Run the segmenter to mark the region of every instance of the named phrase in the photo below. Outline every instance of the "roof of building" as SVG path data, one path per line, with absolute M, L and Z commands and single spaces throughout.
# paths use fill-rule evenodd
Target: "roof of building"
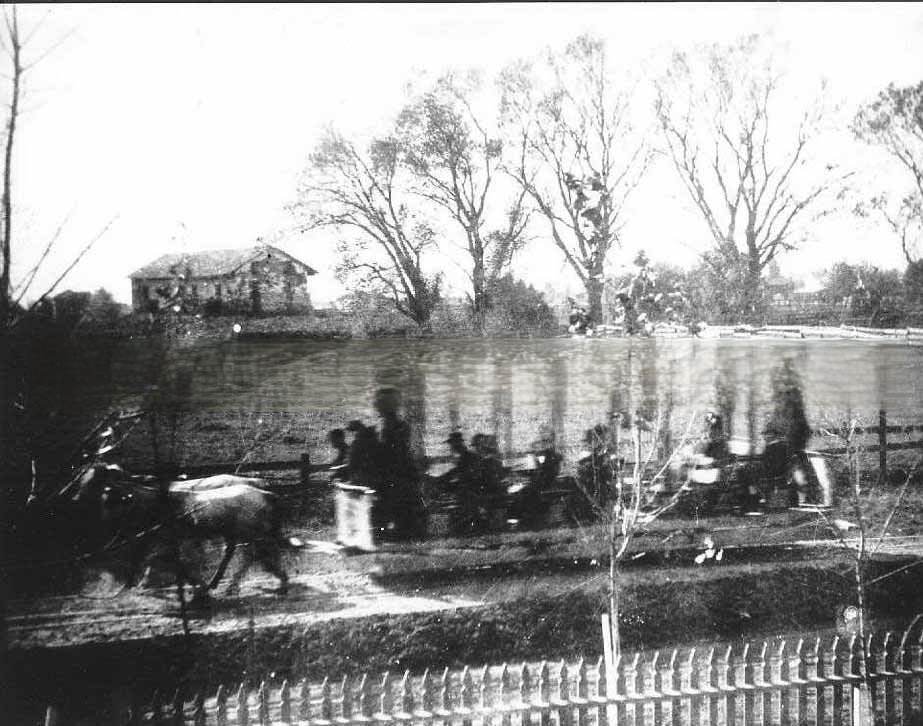
M 152 279 L 161 279 L 172 278 L 188 269 L 192 277 L 197 278 L 219 277 L 232 274 L 248 263 L 264 255 L 279 255 L 292 261 L 308 275 L 317 274 L 315 270 L 291 255 L 275 247 L 268 245 L 258 245 L 245 248 L 221 250 L 211 250 L 188 253 L 168 253 L 130 274 L 129 278 Z

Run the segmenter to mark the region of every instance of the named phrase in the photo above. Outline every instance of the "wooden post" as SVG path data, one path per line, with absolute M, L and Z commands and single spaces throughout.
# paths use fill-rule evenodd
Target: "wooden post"
M 887 480 L 887 420 L 886 411 L 882 409 L 879 413 L 879 483 L 885 483 Z
M 310 484 L 311 470 L 310 454 L 306 452 L 301 454 L 300 461 L 301 462 L 300 469 L 300 481 L 303 486 L 307 486 Z
M 54 705 L 49 705 L 46 710 L 44 724 L 44 726 L 59 726 L 60 722 L 60 711 L 58 707 Z

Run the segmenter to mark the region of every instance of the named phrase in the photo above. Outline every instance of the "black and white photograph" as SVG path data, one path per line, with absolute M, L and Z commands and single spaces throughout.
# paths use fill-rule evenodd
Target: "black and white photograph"
M 923 723 L 923 3 L 486 2 L 270 4 L 0 4 L 0 723 L 16 726 L 907 726 Z

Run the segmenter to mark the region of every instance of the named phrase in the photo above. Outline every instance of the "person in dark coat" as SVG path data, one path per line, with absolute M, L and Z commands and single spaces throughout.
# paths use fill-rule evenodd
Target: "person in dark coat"
M 702 454 L 713 459 L 718 464 L 724 463 L 729 458 L 729 448 L 722 417 L 718 414 L 710 411 L 705 417 L 706 431 L 706 437 Z
M 354 420 L 347 423 L 346 430 L 354 434 L 347 456 L 347 471 L 348 479 L 354 484 L 378 490 L 381 482 L 378 464 L 378 442 L 375 427 L 367 426 L 360 421 Z
M 398 538 L 419 537 L 425 533 L 425 515 L 420 489 L 420 474 L 411 452 L 410 439 L 411 430 L 409 424 L 399 416 L 401 402 L 398 390 L 390 387 L 379 389 L 376 393 L 374 405 L 382 420 L 379 448 L 379 469 L 382 479 L 381 496 L 385 511 L 390 512 L 390 524 Z
M 437 478 L 437 483 L 454 494 L 473 488 L 478 468 L 478 457 L 465 445 L 463 435 L 459 432 L 452 432 L 444 442 L 448 445 L 455 461 L 451 469 Z
M 556 448 L 554 429 L 543 426 L 539 433 L 539 437 L 532 445 L 532 457 L 534 465 L 529 474 L 528 485 L 514 485 L 511 490 L 512 495 L 508 514 L 526 528 L 539 527 L 548 509 L 548 504 L 542 493 L 554 487 L 560 474 L 563 458 Z
M 327 440 L 331 447 L 336 453 L 335 457 L 329 464 L 332 481 L 343 481 L 348 480 L 348 468 L 349 446 L 346 440 L 345 431 L 340 428 L 335 428 L 328 433 Z
M 503 461 L 495 437 L 490 435 L 478 434 L 472 440 L 472 445 L 478 460 L 479 473 L 476 483 L 477 492 L 486 497 L 496 497 L 502 490 L 504 475 Z
M 551 429 L 543 429 L 538 440 L 533 445 L 533 456 L 536 466 L 532 474 L 532 484 L 540 491 L 554 486 L 561 471 L 563 458 L 556 448 L 556 439 L 555 432 Z

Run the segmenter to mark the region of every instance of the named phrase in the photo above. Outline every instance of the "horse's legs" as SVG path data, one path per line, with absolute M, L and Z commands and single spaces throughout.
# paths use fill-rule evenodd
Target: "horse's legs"
M 241 565 L 234 574 L 228 588 L 228 593 L 234 593 L 238 592 L 240 583 L 250 566 L 253 558 L 252 545 L 245 545 L 242 550 L 241 557 Z
M 131 546 L 129 552 L 129 571 L 127 582 L 127 587 L 136 587 L 146 585 L 151 567 L 149 563 L 145 568 L 144 565 L 151 551 L 150 543 L 142 539 L 135 541 Z
M 236 548 L 236 541 L 230 538 L 226 538 L 225 543 L 225 551 L 221 562 L 214 575 L 208 585 L 208 589 L 211 590 L 217 586 L 224 574 Z
M 287 590 L 288 586 L 288 577 L 282 566 L 281 557 L 281 550 L 277 541 L 272 541 L 263 540 L 255 542 L 256 554 L 257 559 L 267 572 L 277 577 L 280 581 L 279 591 L 284 594 Z

